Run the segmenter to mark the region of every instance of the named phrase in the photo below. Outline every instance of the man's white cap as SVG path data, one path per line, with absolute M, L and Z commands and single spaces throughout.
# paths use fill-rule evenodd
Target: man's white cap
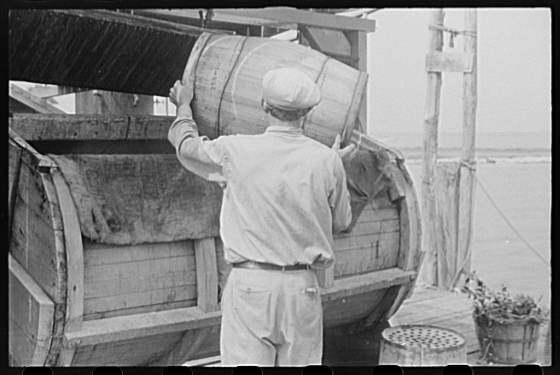
M 304 73 L 299 70 L 292 68 L 281 68 L 268 71 L 263 78 L 263 91 L 262 96 L 265 101 L 272 106 L 280 109 L 291 110 L 307 109 L 315 106 L 321 101 L 321 95 L 319 87 Z

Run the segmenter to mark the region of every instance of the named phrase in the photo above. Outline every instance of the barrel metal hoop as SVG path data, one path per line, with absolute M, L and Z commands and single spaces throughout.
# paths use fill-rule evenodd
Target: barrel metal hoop
M 230 70 L 221 93 L 220 100 L 218 104 L 217 121 L 217 136 L 219 137 L 221 134 L 220 130 L 221 128 L 220 123 L 221 113 L 221 109 L 224 96 L 227 87 L 235 69 L 239 61 L 240 56 L 245 44 L 250 37 L 244 37 L 236 46 L 236 54 L 235 61 Z

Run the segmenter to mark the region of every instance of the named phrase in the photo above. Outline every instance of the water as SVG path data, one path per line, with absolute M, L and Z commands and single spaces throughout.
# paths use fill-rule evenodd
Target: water
M 482 280 L 494 288 L 498 288 L 503 284 L 507 284 L 512 293 L 529 294 L 536 298 L 542 297 L 542 305 L 550 306 L 551 287 L 550 246 L 551 192 L 551 158 L 542 149 L 537 153 L 528 153 L 523 149 L 521 152 L 503 152 L 490 163 L 485 158 L 480 158 L 477 164 L 476 175 L 480 183 L 475 189 L 475 196 L 472 259 L 471 270 L 476 270 Z M 407 165 L 414 181 L 417 193 L 420 198 L 420 188 L 421 164 L 419 160 L 410 160 Z M 516 233 L 508 224 L 493 205 L 481 187 L 485 188 L 491 198 L 516 230 L 533 249 L 550 264 L 543 262 Z

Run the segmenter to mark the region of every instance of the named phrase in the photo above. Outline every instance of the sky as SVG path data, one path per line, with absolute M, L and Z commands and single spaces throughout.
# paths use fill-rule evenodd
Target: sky
M 481 133 L 506 132 L 551 132 L 551 14 L 548 8 L 485 8 L 478 10 L 478 99 L 476 131 Z M 425 57 L 428 50 L 428 28 L 430 9 L 383 9 L 368 15 L 377 21 L 377 30 L 368 35 L 368 105 L 368 130 L 369 134 L 398 133 L 422 133 L 423 129 L 426 94 L 427 74 L 425 70 Z M 443 73 L 443 79 L 440 109 L 439 132 L 462 133 L 462 73 Z M 444 25 L 461 31 L 464 27 L 464 9 L 445 9 Z M 449 33 L 444 34 L 444 52 L 463 52 L 463 36 L 455 37 L 455 48 L 449 49 Z

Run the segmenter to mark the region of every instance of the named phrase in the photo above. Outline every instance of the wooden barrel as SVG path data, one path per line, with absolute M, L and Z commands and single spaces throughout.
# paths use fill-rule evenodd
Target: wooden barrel
M 451 364 L 467 364 L 466 345 L 466 339 L 459 333 L 450 329 L 426 325 L 403 325 L 385 329 L 382 334 L 382 338 L 379 364 L 387 365 L 391 364 L 403 366 L 445 366 Z
M 306 116 L 303 127 L 305 134 L 331 147 L 337 134 L 341 134 L 343 142 L 348 141 L 354 127 L 367 78 L 366 74 L 310 48 L 284 41 L 267 38 L 236 36 L 205 33 L 200 36 L 191 53 L 184 75 L 194 77 L 195 83 L 195 95 L 192 104 L 194 117 L 197 123 L 214 129 L 213 138 L 219 135 L 240 134 L 256 134 L 265 132 L 264 113 L 261 106 L 262 79 L 268 70 L 283 67 L 294 67 L 300 69 L 316 82 L 321 91 L 322 100 L 311 113 Z
M 499 323 L 495 321 L 490 321 L 483 317 L 477 317 L 475 320 L 476 331 L 479 342 L 481 355 L 484 359 L 494 363 L 507 364 L 517 364 L 534 363 L 537 359 L 537 346 L 539 337 L 540 323 L 534 322 L 525 322 Z
M 190 175 L 181 167 L 167 138 L 167 131 L 174 118 L 153 116 L 58 115 L 15 114 L 10 120 L 9 157 L 9 210 L 11 227 L 9 237 L 10 279 L 10 359 L 14 365 L 85 366 L 114 365 L 177 365 L 189 360 L 219 355 L 220 314 L 220 292 L 232 267 L 224 262 L 222 242 L 208 210 L 219 209 L 221 197 L 196 176 Z M 353 231 L 336 235 L 334 241 L 335 263 L 323 277 L 331 287 L 321 289 L 325 331 L 362 332 L 387 321 L 412 290 L 421 260 L 419 211 L 412 182 L 402 161 L 391 158 L 387 166 L 391 176 L 388 188 L 374 194 L 358 216 Z M 352 142 L 360 140 L 360 150 L 380 150 L 372 138 L 353 131 Z M 177 198 L 170 201 L 160 199 L 170 193 Z M 103 176 L 111 173 L 112 181 Z

